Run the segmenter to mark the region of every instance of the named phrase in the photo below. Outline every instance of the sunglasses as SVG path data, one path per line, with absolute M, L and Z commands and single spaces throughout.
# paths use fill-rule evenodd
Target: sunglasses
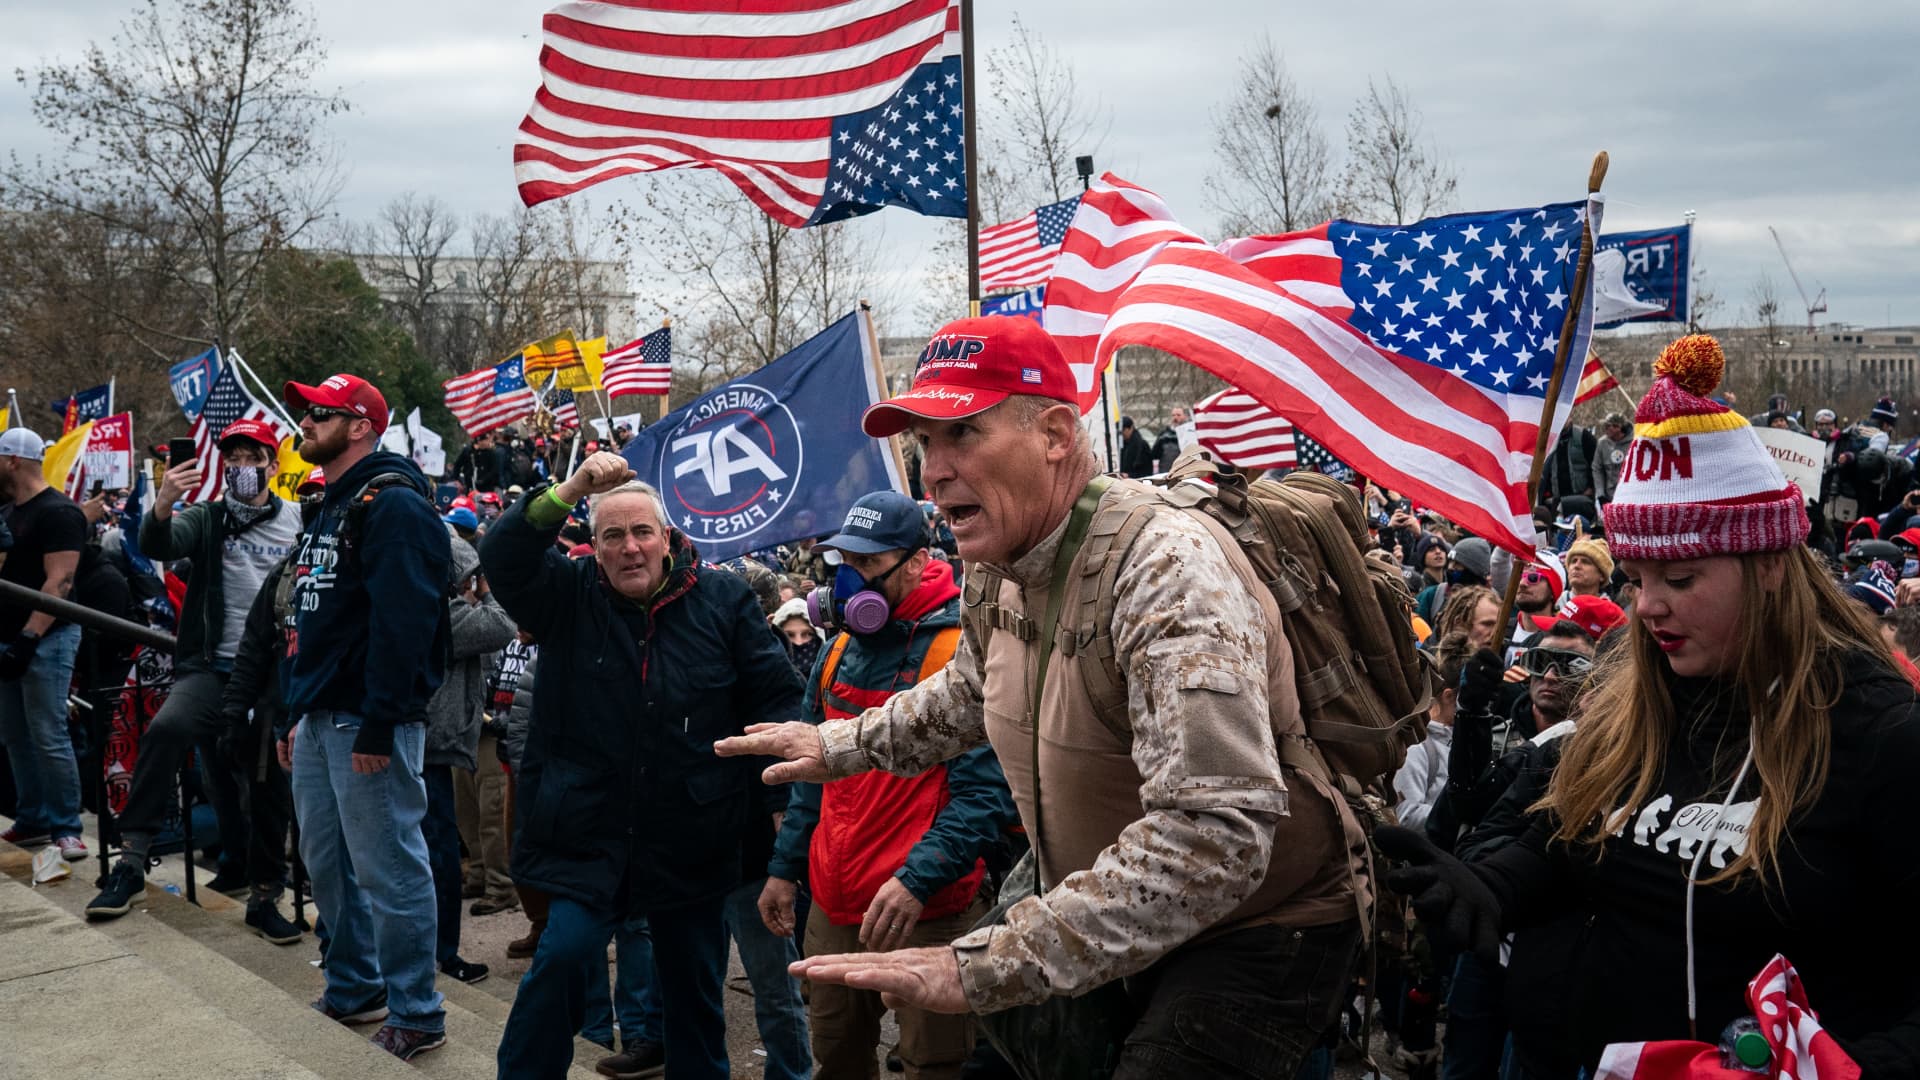
M 346 409 L 321 406 L 309 406 L 305 411 L 304 416 L 317 424 L 322 423 L 334 418 L 356 418 L 358 414 Z
M 1521 658 L 1521 666 L 1532 677 L 1542 677 L 1550 674 L 1558 678 L 1585 677 L 1593 668 L 1593 659 L 1575 651 L 1541 647 L 1536 647 L 1527 651 Z
M 1548 575 L 1543 571 L 1535 569 L 1529 569 L 1523 572 L 1521 581 L 1527 584 L 1536 584 L 1548 581 Z

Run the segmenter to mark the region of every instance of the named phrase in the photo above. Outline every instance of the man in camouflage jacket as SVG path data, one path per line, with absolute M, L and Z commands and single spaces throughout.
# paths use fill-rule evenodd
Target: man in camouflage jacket
M 796 973 L 884 993 L 921 1009 L 988 1013 L 1123 980 L 1136 1021 L 1115 1076 L 1294 1076 L 1305 1054 L 1332 1023 L 1359 950 L 1359 911 L 1369 898 L 1362 832 L 1340 798 L 1313 774 L 1286 764 L 1303 738 L 1288 647 L 1273 601 L 1229 536 L 1197 516 L 1164 507 L 1121 555 L 1111 632 L 1126 691 L 1127 724 L 1109 726 L 1094 712 L 1078 667 L 1083 657 L 1052 649 L 1036 710 L 1032 690 L 1054 581 L 1065 582 L 1060 612 L 1074 612 L 1079 568 L 1058 575 L 1055 565 L 1075 506 L 1099 469 L 1078 420 L 1074 377 L 1053 341 L 1027 321 L 991 318 L 950 323 L 929 343 L 909 392 L 869 410 L 863 425 L 876 438 L 910 428 L 924 455 L 923 481 L 949 519 L 971 573 L 1005 579 L 977 601 L 995 609 L 984 649 L 979 619 L 970 620 L 955 659 L 940 673 L 857 717 L 820 725 L 770 725 L 718 744 L 719 752 L 782 756 L 765 779 L 823 781 L 877 768 L 907 776 L 988 740 L 999 757 L 1038 855 L 1042 894 L 1013 905 L 1002 924 L 974 931 L 946 947 L 807 958 Z

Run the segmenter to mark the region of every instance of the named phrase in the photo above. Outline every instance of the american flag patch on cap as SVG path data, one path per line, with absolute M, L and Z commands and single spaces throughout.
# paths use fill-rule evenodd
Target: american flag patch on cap
M 1021 368 L 1021 378 L 1024 383 L 1039 384 L 1042 382 L 1042 375 L 1040 370 L 1036 368 Z

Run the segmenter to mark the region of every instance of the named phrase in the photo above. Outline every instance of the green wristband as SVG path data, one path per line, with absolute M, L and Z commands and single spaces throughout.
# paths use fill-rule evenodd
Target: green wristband
M 558 485 L 556 484 L 546 489 L 545 496 L 556 506 L 570 513 L 573 509 L 573 504 L 558 495 Z
M 540 495 L 533 498 L 526 508 L 526 519 L 536 527 L 544 528 L 556 526 L 565 520 L 572 511 L 573 506 L 557 495 L 557 485 L 548 488 Z

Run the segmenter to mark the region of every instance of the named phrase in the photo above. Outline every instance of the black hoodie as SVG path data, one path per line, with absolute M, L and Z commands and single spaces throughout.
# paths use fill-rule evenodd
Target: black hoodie
M 1760 887 L 1749 872 L 1737 884 L 1694 887 L 1698 1038 L 1713 1043 L 1728 1022 L 1746 1013 L 1745 986 L 1777 952 L 1796 966 L 1821 1022 L 1872 1078 L 1920 1076 L 1920 936 L 1913 933 L 1912 914 L 1920 908 L 1920 836 L 1911 819 L 1913 763 L 1920 760 L 1920 702 L 1904 677 L 1862 654 L 1847 663 L 1848 684 L 1831 712 L 1831 769 L 1817 801 L 1794 816 L 1781 846 L 1779 883 Z M 1606 1043 L 1688 1038 L 1685 921 L 1686 876 L 1693 857 L 1712 834 L 1698 877 L 1711 878 L 1741 851 L 1760 787 L 1750 771 L 1716 836 L 1712 828 L 1748 746 L 1746 709 L 1709 681 L 1672 678 L 1671 685 L 1683 735 L 1672 742 L 1662 777 L 1647 800 L 1631 809 L 1600 859 L 1547 842 L 1553 823 L 1539 814 L 1524 838 L 1474 864 L 1499 895 L 1508 927 L 1517 929 L 1508 979 L 1508 1006 L 1518 1062 L 1542 1080 L 1572 1076 L 1582 1062 L 1591 1068 Z
M 355 753 L 390 756 L 394 725 L 424 722 L 426 702 L 444 679 L 448 638 L 447 591 L 451 553 L 448 530 L 432 509 L 430 484 L 410 459 L 376 450 L 339 477 L 330 476 L 320 513 L 293 556 L 295 626 L 281 674 L 289 715 L 297 719 L 314 709 L 331 709 L 357 714 L 364 720 L 353 747 Z M 356 535 L 343 545 L 349 505 L 370 481 L 384 474 L 402 474 L 407 483 L 381 489 L 366 507 Z

